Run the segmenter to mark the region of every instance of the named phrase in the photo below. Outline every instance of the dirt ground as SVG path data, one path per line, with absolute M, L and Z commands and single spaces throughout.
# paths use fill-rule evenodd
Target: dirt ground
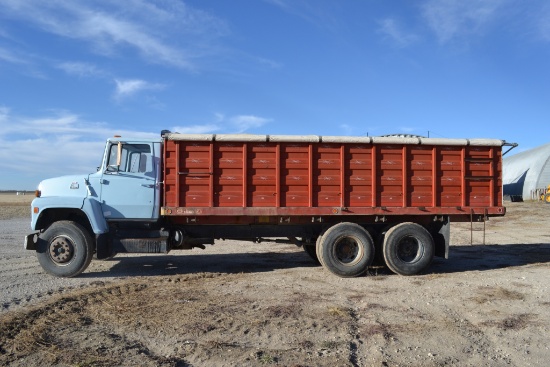
M 339 278 L 316 266 L 303 250 L 292 245 L 268 243 L 257 244 L 221 241 L 203 251 L 174 252 L 167 255 L 120 255 L 109 261 L 94 261 L 85 273 L 74 279 L 57 279 L 45 274 L 32 253 L 22 249 L 22 236 L 29 231 L 28 203 L 19 206 L 0 197 L 0 285 L 3 295 L 0 316 L 0 365 L 21 366 L 295 366 L 547 366 L 550 359 L 549 341 L 550 321 L 550 227 L 547 223 L 550 206 L 540 203 L 508 203 L 507 217 L 492 219 L 486 223 L 485 246 L 483 242 L 483 223 L 474 223 L 473 244 L 470 244 L 470 223 L 454 223 L 452 230 L 452 245 L 450 260 L 436 259 L 425 274 L 408 277 L 395 275 L 384 269 L 372 269 L 366 276 L 350 279 Z

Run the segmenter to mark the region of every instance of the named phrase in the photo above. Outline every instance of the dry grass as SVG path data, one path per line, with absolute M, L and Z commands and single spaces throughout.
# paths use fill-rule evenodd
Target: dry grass
M 472 299 L 479 304 L 483 304 L 489 302 L 499 300 L 515 300 L 520 301 L 525 299 L 525 295 L 519 292 L 506 289 L 502 287 L 479 287 L 480 294 Z
M 376 322 L 378 323 L 363 326 L 360 331 L 362 335 L 364 335 L 367 339 L 371 339 L 376 336 L 381 336 L 385 340 L 390 340 L 395 338 L 395 332 L 399 331 L 399 328 L 396 326 L 391 326 L 380 322 Z
M 520 314 L 518 315 L 513 315 L 502 320 L 498 321 L 489 321 L 481 323 L 484 326 L 495 327 L 499 328 L 503 330 L 510 330 L 514 331 L 523 329 L 531 325 L 536 325 L 536 323 L 532 322 L 534 315 L 530 314 Z
M 0 193 L 0 206 L 8 205 L 19 206 L 30 205 L 31 201 L 36 197 L 32 194 L 20 195 L 17 195 L 13 193 Z
M 0 220 L 3 220 L 15 218 L 22 218 L 26 217 L 30 218 L 30 205 L 33 199 L 34 199 L 34 195 L 26 194 L 28 195 L 16 195 L 13 193 L 8 194 L 3 192 L 0 196 L 0 208 L 2 209 L 0 212 Z
M 351 310 L 336 306 L 331 306 L 333 307 L 328 307 L 328 313 L 333 316 L 341 318 L 348 317 L 350 316 L 350 311 Z
M 232 294 L 224 293 L 223 300 L 217 292 L 204 290 L 221 289 L 229 280 L 238 279 L 242 275 L 220 276 L 205 273 L 181 276 L 126 280 L 113 285 L 98 284 L 93 289 L 84 289 L 55 297 L 39 307 L 31 307 L 25 311 L 7 314 L 0 318 L 0 365 L 8 365 L 17 362 L 21 365 L 109 366 L 130 365 L 157 366 L 186 366 L 188 357 L 213 359 L 220 363 L 235 358 L 249 365 L 265 365 L 278 364 L 300 366 L 314 358 L 322 358 L 321 364 L 317 359 L 312 365 L 338 365 L 337 358 L 345 352 L 347 343 L 337 340 L 344 340 L 350 329 L 343 320 L 350 317 L 350 309 L 336 306 L 328 307 L 328 313 L 334 317 L 318 318 L 318 312 L 327 308 L 304 309 L 299 305 L 280 303 L 273 299 L 266 300 L 262 292 L 252 299 L 244 298 L 239 292 Z M 306 340 L 296 347 L 279 349 L 276 345 L 286 346 L 289 342 L 285 335 L 301 334 L 306 330 L 311 337 L 323 329 L 322 340 Z M 329 350 L 331 355 L 312 356 L 311 351 L 316 345 Z M 283 340 L 270 340 L 274 329 L 284 330 Z M 261 324 L 249 320 L 264 320 Z
M 299 317 L 301 310 L 300 308 L 293 305 L 274 305 L 276 306 L 271 306 L 266 309 L 265 314 L 270 318 L 295 318 Z

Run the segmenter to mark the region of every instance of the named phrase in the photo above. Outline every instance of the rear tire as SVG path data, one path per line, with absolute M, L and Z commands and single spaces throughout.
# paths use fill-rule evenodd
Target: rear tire
M 395 273 L 402 275 L 414 275 L 426 269 L 432 262 L 434 255 L 434 242 L 432 237 L 428 231 L 423 227 L 415 223 L 402 223 L 393 227 L 385 234 L 383 246 L 383 251 L 385 262 L 389 269 Z
M 83 272 L 89 265 L 93 256 L 94 248 L 92 238 L 86 229 L 78 223 L 70 221 L 60 221 L 54 223 L 40 234 L 37 246 L 37 257 L 39 262 L 45 271 L 52 275 L 60 277 L 73 277 Z
M 335 274 L 342 277 L 355 277 L 364 274 L 368 267 L 372 262 L 374 257 L 374 243 L 369 233 L 362 227 L 353 223 L 339 223 L 328 229 L 317 244 L 317 252 L 320 261 L 326 269 Z

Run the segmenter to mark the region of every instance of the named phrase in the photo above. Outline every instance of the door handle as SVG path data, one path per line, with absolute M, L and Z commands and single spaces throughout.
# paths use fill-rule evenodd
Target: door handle
M 156 185 L 152 184 L 141 184 L 141 186 L 149 188 L 152 188 Z

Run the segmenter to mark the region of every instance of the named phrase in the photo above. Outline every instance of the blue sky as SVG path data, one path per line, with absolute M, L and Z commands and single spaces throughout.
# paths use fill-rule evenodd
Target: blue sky
M 519 143 L 518 152 L 549 142 L 550 100 L 550 2 L 543 0 L 341 0 L 167 0 L 147 1 L 1 0 L 0 5 L 0 189 L 35 189 L 41 179 L 65 174 L 93 172 L 99 164 L 105 139 L 115 134 L 126 136 L 156 136 L 163 129 L 191 133 L 233 133 L 347 135 L 377 135 L 403 133 L 453 138 L 497 138 Z

